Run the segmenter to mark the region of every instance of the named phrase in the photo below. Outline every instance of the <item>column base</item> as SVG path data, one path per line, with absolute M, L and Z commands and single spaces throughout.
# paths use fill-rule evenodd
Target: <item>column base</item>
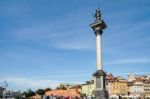
M 102 70 L 98 70 L 93 74 L 94 78 L 95 89 L 92 91 L 94 92 L 92 92 L 95 97 L 94 99 L 109 99 L 109 95 L 108 92 L 105 87 L 105 83 L 106 73 Z
M 93 90 L 93 92 L 91 93 L 93 93 L 95 98 L 93 99 L 109 99 L 108 91 L 104 90 Z

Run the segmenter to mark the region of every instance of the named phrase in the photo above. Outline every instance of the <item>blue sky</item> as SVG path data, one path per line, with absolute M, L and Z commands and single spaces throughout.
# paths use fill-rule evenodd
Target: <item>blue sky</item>
M 45 1 L 37 0 L 1 0 L 0 3 L 0 72 L 0 81 L 8 80 L 7 81 L 10 89 L 17 90 L 21 89 L 22 90 L 29 88 L 34 88 L 32 89 L 40 88 L 49 87 L 53 88 L 61 82 L 70 83 L 82 83 L 92 78 L 92 74 L 96 69 L 95 35 L 94 35 L 93 31 L 89 26 L 94 20 L 92 15 L 95 13 L 95 9 L 97 9 L 99 0 L 43 0 Z M 105 71 L 112 74 L 116 75 L 120 75 L 124 76 L 131 72 L 138 73 L 142 74 L 149 73 L 150 69 L 149 64 L 150 66 L 150 36 L 149 32 L 150 26 L 150 1 L 148 0 L 105 0 L 101 0 L 101 9 L 103 18 L 106 23 L 108 27 L 104 30 L 103 37 L 103 66 Z

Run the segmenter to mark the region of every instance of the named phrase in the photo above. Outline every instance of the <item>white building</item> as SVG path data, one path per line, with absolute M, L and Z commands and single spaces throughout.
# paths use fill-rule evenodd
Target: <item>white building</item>
M 11 98 L 12 96 L 12 91 L 4 90 L 3 93 L 3 98 Z
M 113 95 L 113 82 L 109 81 L 108 83 L 107 81 L 106 90 L 108 91 L 109 95 L 109 96 Z
M 141 80 L 135 80 L 129 84 L 129 90 L 130 94 L 135 95 L 140 95 L 140 96 L 144 95 L 144 90 L 143 81 Z

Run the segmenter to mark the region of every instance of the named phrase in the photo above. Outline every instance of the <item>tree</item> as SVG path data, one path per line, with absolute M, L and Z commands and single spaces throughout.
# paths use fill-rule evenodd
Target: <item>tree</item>
M 59 89 L 67 90 L 67 88 L 64 84 L 60 84 L 59 87 Z
M 45 92 L 51 91 L 53 89 L 49 88 L 45 88 Z
M 35 95 L 35 92 L 30 89 L 27 89 L 27 91 L 25 91 L 24 90 L 23 95 L 25 95 L 26 98 L 30 97 Z
M 37 94 L 41 96 L 41 99 L 45 93 L 45 90 L 43 89 L 39 89 L 36 91 L 36 95 Z

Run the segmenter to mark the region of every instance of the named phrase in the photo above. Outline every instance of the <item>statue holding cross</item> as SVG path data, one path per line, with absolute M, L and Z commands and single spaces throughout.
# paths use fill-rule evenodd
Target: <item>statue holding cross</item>
M 99 9 L 97 9 L 95 15 L 96 21 L 99 20 L 101 20 L 101 13 Z

